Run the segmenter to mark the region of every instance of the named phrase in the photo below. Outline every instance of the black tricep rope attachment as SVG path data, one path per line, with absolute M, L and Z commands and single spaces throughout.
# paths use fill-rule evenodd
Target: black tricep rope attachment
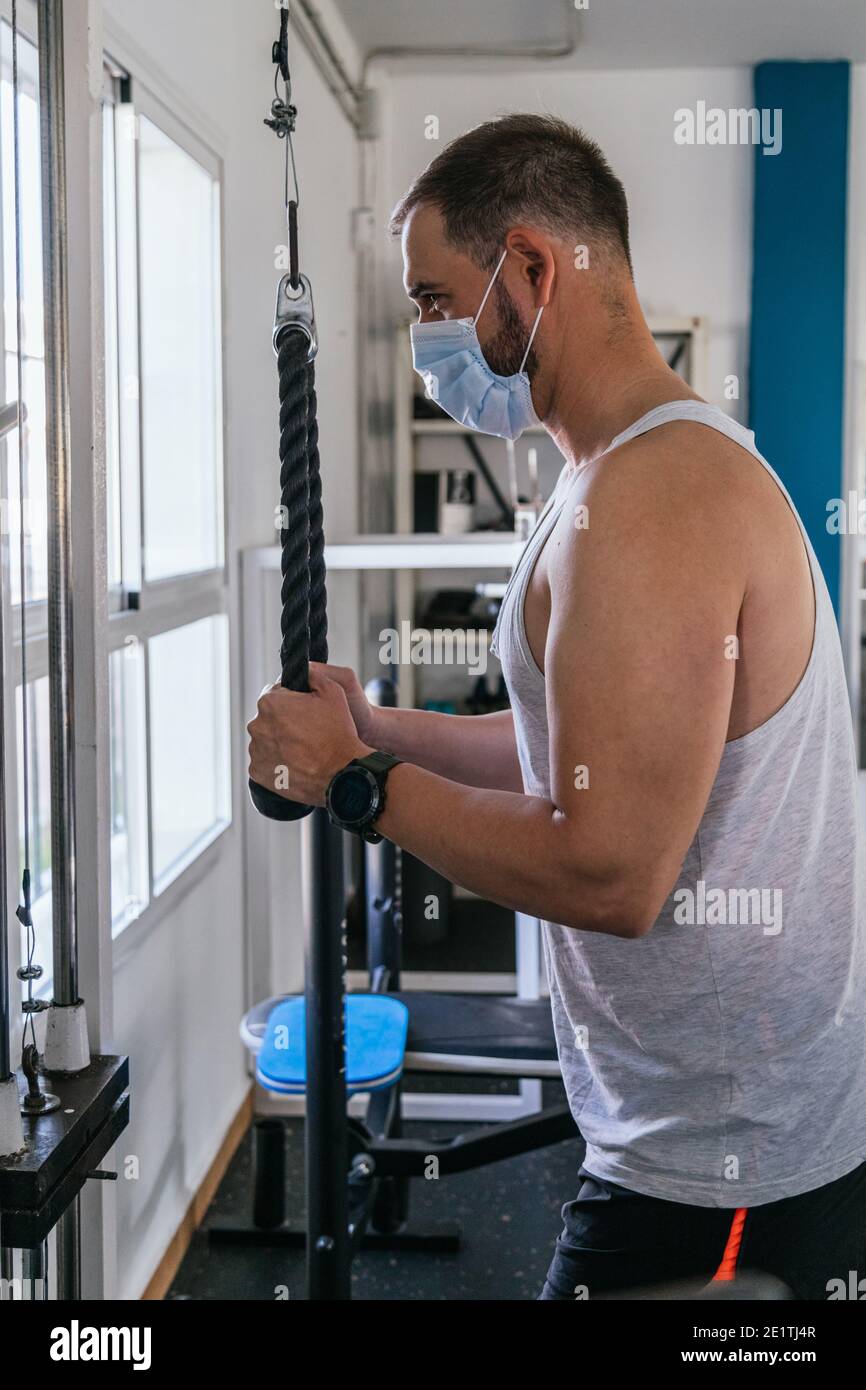
M 317 346 L 310 283 L 304 275 L 294 290 L 289 274 L 280 281 L 273 339 L 278 363 L 280 414 L 281 598 L 281 684 L 285 689 L 302 692 L 309 690 L 309 661 L 328 661 L 326 591 L 322 496 L 318 443 L 317 408 L 313 361 Z M 251 780 L 248 786 L 255 809 L 272 820 L 291 821 L 304 817 L 314 808 L 291 801 Z

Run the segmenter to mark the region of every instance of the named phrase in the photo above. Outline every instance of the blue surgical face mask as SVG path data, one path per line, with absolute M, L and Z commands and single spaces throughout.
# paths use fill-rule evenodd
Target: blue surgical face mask
M 540 424 L 533 406 L 529 380 L 524 369 L 544 306 L 539 307 L 519 371 L 506 377 L 494 373 L 485 360 L 477 335 L 476 326 L 507 254 L 504 250 L 475 317 L 413 324 L 410 329 L 414 368 L 425 382 L 428 395 L 456 422 L 483 433 L 515 441 L 529 426 Z

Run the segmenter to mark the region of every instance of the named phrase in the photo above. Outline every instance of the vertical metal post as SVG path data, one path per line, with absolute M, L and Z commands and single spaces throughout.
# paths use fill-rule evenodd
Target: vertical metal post
M 364 846 L 365 864 L 367 952 L 368 973 L 372 990 L 399 991 L 402 948 L 402 914 L 398 894 L 400 851 L 391 841 L 384 838 L 380 844 Z
M 44 304 L 47 509 L 49 732 L 51 800 L 52 914 L 54 1009 L 74 1019 L 73 1007 L 79 1004 L 76 874 L 71 541 L 71 461 L 68 233 L 66 168 L 63 0 L 37 0 L 39 59 L 39 103 L 42 173 L 43 281 Z M 57 1299 L 74 1300 L 80 1297 L 80 1206 L 77 1198 L 62 1216 L 57 1228 Z M 69 1049 L 69 1057 L 86 1055 L 86 1037 Z M 76 1017 L 79 1028 L 87 1026 L 81 1009 Z
M 12 1074 L 10 1029 L 11 1025 L 9 983 L 9 969 L 6 814 L 5 705 L 5 658 L 2 571 L 0 571 L 0 1083 Z
M 22 1271 L 23 1289 L 30 1301 L 47 1301 L 48 1262 L 47 1257 L 47 1242 L 42 1242 L 36 1247 L 24 1249 L 22 1253 Z
M 307 897 L 305 902 L 306 1098 L 307 1298 L 315 1300 L 347 1300 L 350 1296 L 350 1258 L 348 1224 L 348 1168 L 344 1017 L 345 995 L 345 944 L 340 930 L 334 930 L 335 910 L 331 826 L 326 810 L 318 808 L 303 823 L 303 870 Z
M 7 869 L 5 753 L 6 745 L 5 656 L 3 608 L 3 574 L 0 568 L 0 1157 L 17 1152 L 23 1147 L 24 1140 L 17 1081 L 12 1069 L 11 1042 L 11 1010 L 9 966 Z M 9 1279 L 11 1252 L 0 1249 L 0 1279 Z M 0 1212 L 0 1239 L 2 1239 L 2 1212 Z
M 63 1214 L 55 1227 L 57 1276 L 58 1297 L 66 1301 L 79 1301 L 81 1297 L 80 1240 L 80 1194 L 73 1201 Z
M 78 956 L 75 869 L 73 670 L 71 579 L 70 454 L 68 265 L 64 93 L 63 0 L 38 0 L 39 82 L 42 171 L 43 263 L 44 294 L 48 540 L 48 601 L 49 732 L 52 812 L 51 824 L 54 1002 L 61 1007 L 78 1003 Z
M 5 659 L 6 655 L 4 609 L 4 572 L 0 566 L 0 1083 L 12 1075 L 11 1040 L 11 1014 L 9 989 L 8 872 L 6 805 L 6 738 Z M 0 409 L 0 440 L 19 424 L 19 404 L 14 402 Z M 20 408 L 21 422 L 26 416 L 26 410 L 22 404 Z
M 257 1229 L 274 1230 L 282 1226 L 285 1220 L 286 1162 L 285 1144 L 286 1138 L 285 1129 L 281 1118 L 263 1117 L 255 1121 L 253 1132 L 253 1169 L 254 1173 L 253 1224 Z
M 400 851 L 390 840 L 383 839 L 380 844 L 364 844 L 367 950 L 367 961 L 371 988 L 399 991 L 402 951 L 402 912 L 399 897 Z M 397 687 L 389 678 L 377 677 L 366 683 L 365 693 L 369 702 L 380 707 L 394 707 L 397 703 Z

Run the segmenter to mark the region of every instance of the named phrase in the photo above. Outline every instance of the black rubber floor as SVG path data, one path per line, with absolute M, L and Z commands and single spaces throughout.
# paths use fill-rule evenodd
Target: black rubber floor
M 353 1298 L 363 1300 L 533 1300 L 540 1289 L 560 1227 L 559 1208 L 576 1192 L 576 1173 L 582 1158 L 583 1143 L 577 1138 L 547 1149 L 435 1181 L 414 1180 L 412 1186 L 412 1217 L 421 1225 L 458 1221 L 463 1231 L 462 1249 L 455 1255 L 364 1251 L 354 1263 L 352 1281 Z M 169 1296 L 206 1300 L 272 1300 L 278 1297 L 304 1298 L 304 1272 L 302 1251 L 210 1245 L 204 1229 L 195 1236 Z M 246 1215 L 250 1201 L 250 1139 L 248 1135 L 235 1157 L 211 1207 L 209 1218 Z M 287 1124 L 288 1213 L 291 1220 L 303 1218 L 303 1134 L 300 1120 Z M 446 1136 L 457 1131 L 459 1124 L 408 1124 L 408 1135 Z M 564 1094 L 559 1083 L 545 1083 L 545 1104 L 561 1103 Z M 453 1078 L 447 1079 L 447 1091 L 458 1089 Z

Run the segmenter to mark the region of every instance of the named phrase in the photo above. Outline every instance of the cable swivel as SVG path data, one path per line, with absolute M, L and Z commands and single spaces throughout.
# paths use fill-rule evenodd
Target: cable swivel
M 292 104 L 282 100 L 279 96 L 275 96 L 271 104 L 271 118 L 265 118 L 263 123 L 275 132 L 279 138 L 283 139 L 294 132 L 297 113 L 297 108 Z

